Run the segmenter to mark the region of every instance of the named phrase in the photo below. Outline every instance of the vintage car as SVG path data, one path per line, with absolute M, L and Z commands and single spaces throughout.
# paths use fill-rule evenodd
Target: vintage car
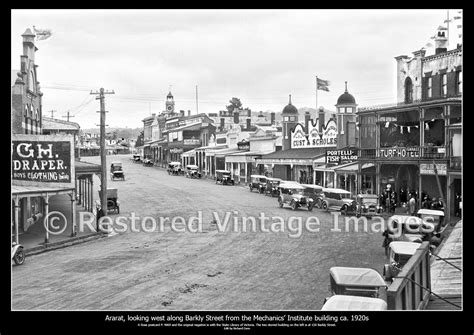
M 264 190 L 264 193 L 266 196 L 269 195 L 273 197 L 274 196 L 279 196 L 280 193 L 279 188 L 280 183 L 283 182 L 282 179 L 276 178 L 267 178 L 266 183 Z
M 387 303 L 383 299 L 377 298 L 357 296 L 347 295 L 335 295 L 330 297 L 329 297 L 322 307 L 320 311 L 378 311 L 387 310 Z
M 184 174 L 184 170 L 183 170 L 180 162 L 171 162 L 168 164 L 168 168 L 167 170 L 168 174 L 173 175 L 179 175 Z
M 348 214 L 351 210 L 355 209 L 355 201 L 351 197 L 351 193 L 343 189 L 333 188 L 323 188 L 324 197 L 321 200 L 321 208 L 325 210 L 332 211 L 341 211 L 342 214 Z
M 199 167 L 196 165 L 187 165 L 186 168 L 186 177 L 189 178 L 201 178 L 202 176 L 201 172 L 199 172 Z
M 150 158 L 146 157 L 148 158 L 144 158 L 142 161 L 142 164 L 145 166 L 153 166 L 153 162 Z
M 318 198 L 320 201 L 323 188 L 323 187 L 318 185 L 312 184 L 302 184 L 302 185 L 304 188 L 304 194 L 309 197 L 313 199 L 313 203 L 315 204 L 315 207 L 317 207 L 316 205 L 318 201 Z
M 112 180 L 118 179 L 125 180 L 125 178 L 121 162 L 112 162 L 110 167 L 110 171 L 111 179 Z
M 304 195 L 304 188 L 300 183 L 294 182 L 283 181 L 278 185 L 279 193 L 278 202 L 281 209 L 285 204 L 290 206 L 294 210 L 301 207 L 307 207 L 308 211 L 312 211 L 313 207 L 313 200 L 309 197 Z
M 378 203 L 378 196 L 373 194 L 358 194 L 355 199 L 356 205 L 356 216 L 366 216 L 368 217 L 377 215 L 382 212 L 382 207 Z
M 401 270 L 411 257 L 415 254 L 416 250 L 420 247 L 420 243 L 401 241 L 394 241 L 389 244 L 389 248 L 388 257 L 389 263 L 384 265 L 383 270 L 383 276 L 386 281 L 391 281 Z
M 330 267 L 330 291 L 332 295 L 340 295 L 359 296 L 377 298 L 383 297 L 388 286 L 380 274 L 376 270 L 369 268 L 347 267 Z M 330 298 L 326 298 L 325 302 Z
M 401 215 L 392 215 L 387 223 L 387 229 L 384 233 L 385 238 L 390 242 L 393 241 L 401 241 L 421 243 L 423 241 L 431 241 L 435 236 L 438 237 L 437 228 L 436 223 L 429 219 L 432 217 L 427 217 L 421 218 L 417 216 Z M 384 245 L 388 247 L 389 242 Z
M 118 214 L 120 213 L 120 203 L 118 199 L 118 189 L 114 188 L 108 188 L 107 191 L 107 213 L 102 213 L 106 216 L 108 212 L 112 211 Z M 100 189 L 99 192 L 99 198 L 96 202 L 96 213 L 99 213 L 101 209 L 101 202 L 100 200 L 102 195 L 102 191 Z
M 444 215 L 445 217 L 444 211 L 440 210 L 424 209 L 419 209 L 416 215 L 424 221 L 430 222 L 434 224 L 435 228 L 435 232 L 442 232 L 446 226 L 444 220 Z
M 227 170 L 216 170 L 215 184 L 220 183 L 224 185 L 234 185 L 235 182 L 231 176 L 231 172 Z
M 262 175 L 251 175 L 251 180 L 249 184 L 249 188 L 251 193 L 254 189 L 257 190 L 261 195 L 264 191 L 264 189 L 266 185 L 267 177 Z
M 138 154 L 133 154 L 131 160 L 136 163 L 139 163 L 141 160 L 141 156 Z

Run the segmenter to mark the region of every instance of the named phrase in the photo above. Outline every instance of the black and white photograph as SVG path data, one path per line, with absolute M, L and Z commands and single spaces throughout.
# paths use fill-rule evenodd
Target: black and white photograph
M 313 328 L 318 331 L 361 326 L 396 311 L 416 314 L 430 320 L 430 312 L 448 311 L 456 317 L 463 315 L 463 9 L 11 9 L 11 315 L 29 312 L 57 313 L 93 312 L 99 326 L 132 330 L 204 327 L 227 331 L 282 327 Z

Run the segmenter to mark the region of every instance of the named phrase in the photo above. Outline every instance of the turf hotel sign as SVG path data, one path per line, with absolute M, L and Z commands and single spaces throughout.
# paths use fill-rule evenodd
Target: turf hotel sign
M 420 156 L 420 148 L 418 147 L 393 147 L 391 148 L 386 148 L 380 149 L 379 153 L 379 157 L 381 158 L 394 159 L 392 158 L 413 159 L 418 159 Z
M 50 183 L 56 186 L 69 186 L 74 185 L 74 153 L 72 136 L 68 135 L 13 135 L 11 143 L 12 147 L 12 178 L 13 184 L 26 185 L 37 185 L 45 183 Z

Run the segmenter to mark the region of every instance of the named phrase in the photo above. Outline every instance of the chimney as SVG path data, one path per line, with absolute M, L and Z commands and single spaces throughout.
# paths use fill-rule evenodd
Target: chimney
M 309 128 L 310 115 L 309 111 L 306 111 L 304 117 L 305 115 L 305 128 L 307 133 L 309 133 L 309 129 L 308 126 Z
M 249 109 L 247 109 L 247 116 L 250 117 L 251 117 L 251 110 Z
M 271 112 L 270 115 L 271 125 L 275 125 L 275 112 Z
M 323 128 L 323 125 L 325 125 L 325 117 L 324 108 L 322 107 L 320 107 L 318 112 L 318 116 L 319 130 L 318 128 L 319 133 L 321 133 Z
M 220 119 L 220 129 L 221 131 L 224 130 L 225 124 L 225 120 L 222 116 Z
M 251 125 L 251 120 L 252 119 L 248 118 L 246 120 L 246 128 L 247 130 L 250 129 Z
M 35 52 L 39 49 L 36 48 L 34 43 L 36 35 L 32 33 L 30 29 L 28 27 L 25 32 L 21 35 L 23 38 L 23 55 L 28 57 L 30 60 L 34 61 Z
M 438 29 L 437 34 L 435 40 L 435 54 L 438 54 L 446 52 L 448 47 L 448 41 L 446 37 L 446 31 L 445 33 L 446 28 L 440 26 Z
M 188 116 L 191 116 L 191 110 L 188 110 Z

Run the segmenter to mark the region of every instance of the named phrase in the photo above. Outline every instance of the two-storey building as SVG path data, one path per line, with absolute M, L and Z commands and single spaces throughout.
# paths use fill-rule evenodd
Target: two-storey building
M 460 46 L 453 50 L 447 50 L 447 41 L 443 30 L 439 30 L 435 41 L 436 47 L 435 54 L 426 56 L 424 49 L 413 52 L 413 57 L 401 56 L 396 57 L 397 65 L 397 104 L 367 107 L 358 109 L 359 133 L 359 170 L 358 187 L 361 191 L 380 194 L 389 183 L 397 195 L 396 204 L 400 205 L 408 201 L 409 194 L 417 193 L 418 201 L 426 195 L 432 198 L 441 198 L 450 211 L 446 211 L 447 217 L 454 209 L 454 195 L 461 192 L 461 165 L 462 149 L 461 145 L 462 107 L 462 50 Z

